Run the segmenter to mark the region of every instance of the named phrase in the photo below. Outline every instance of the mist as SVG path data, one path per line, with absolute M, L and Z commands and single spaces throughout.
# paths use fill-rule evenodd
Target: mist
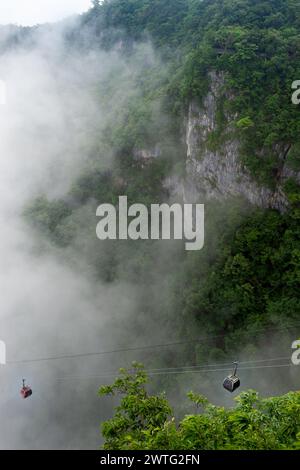
M 28 0 L 24 2 L 20 0 L 10 0 L 9 4 L 2 2 L 0 6 L 0 16 L 2 24 L 19 24 L 28 26 L 31 25 L 44 23 L 48 22 L 57 21 L 63 18 L 76 13 L 80 13 L 88 9 L 90 5 L 90 0 L 65 0 L 61 2 L 57 0 L 42 0 L 38 3 L 34 0 Z
M 41 193 L 51 200 L 64 197 L 78 175 L 91 165 L 95 165 L 93 157 L 99 151 L 99 135 L 111 117 L 105 110 L 101 111 L 101 101 L 97 100 L 97 87 L 117 69 L 123 85 L 111 106 L 112 112 L 134 94 L 139 92 L 134 83 L 135 67 L 139 68 L 139 60 L 129 65 L 122 61 L 118 52 L 85 54 L 67 50 L 64 41 L 64 27 L 60 25 L 52 28 L 39 29 L 30 47 L 17 47 L 6 52 L 1 57 L 0 76 L 7 86 L 6 104 L 0 107 L 0 218 L 1 284 L 0 337 L 6 342 L 8 365 L 1 367 L 0 444 L 1 449 L 79 449 L 98 448 L 101 440 L 99 423 L 111 413 L 111 405 L 106 409 L 96 394 L 101 379 L 84 379 L 88 375 L 113 370 L 124 364 L 118 356 L 115 364 L 111 357 L 81 358 L 39 363 L 17 363 L 24 360 L 115 349 L 122 339 L 124 345 L 130 345 L 132 339 L 128 334 L 124 339 L 124 322 L 136 309 L 138 292 L 134 286 L 125 282 L 103 285 L 95 279 L 84 255 L 84 233 L 79 233 L 67 256 L 44 239 L 23 218 L 24 208 Z M 80 224 L 86 217 L 90 236 L 96 244 L 94 220 L 88 204 L 84 214 L 76 213 Z M 33 388 L 34 400 L 24 402 L 18 397 L 23 377 Z M 106 169 L 111 167 L 114 156 L 113 151 L 106 148 L 96 166 Z M 137 53 L 152 56 L 151 46 L 145 45 Z
M 73 194 L 73 185 L 80 176 L 94 172 L 110 172 L 116 161 L 118 144 L 108 143 L 104 136 L 108 126 L 122 126 L 130 103 L 141 95 L 140 76 L 149 66 L 158 68 L 163 75 L 165 67 L 149 42 L 133 44 L 130 55 L 123 54 L 121 42 L 109 52 L 70 46 L 66 38 L 79 21 L 75 19 L 53 25 L 33 28 L 22 40 L 15 42 L 16 28 L 4 28 L 1 33 L 1 51 L 0 78 L 6 85 L 6 103 L 0 106 L 0 158 L 1 284 L 0 339 L 6 342 L 8 364 L 1 366 L 0 449 L 98 449 L 101 444 L 100 422 L 112 416 L 114 401 L 97 397 L 99 386 L 112 381 L 120 367 L 130 367 L 133 360 L 140 360 L 148 367 L 158 367 L 173 360 L 173 352 L 164 348 L 151 351 L 136 351 L 52 360 L 52 358 L 109 351 L 162 343 L 177 339 L 176 324 L 170 325 L 166 312 L 171 303 L 169 275 L 177 269 L 184 251 L 183 243 L 157 241 L 148 249 L 152 258 L 152 271 L 146 273 L 145 287 L 136 286 L 132 256 L 140 242 L 120 243 L 122 253 L 116 263 L 117 276 L 113 282 L 102 282 L 94 269 L 116 246 L 102 243 L 96 237 L 96 201 L 91 198 L 79 206 Z M 23 215 L 40 196 L 51 202 L 61 200 L 71 205 L 73 214 L 66 221 L 66 230 L 72 232 L 72 242 L 62 247 L 56 245 Z M 159 100 L 153 100 L 152 108 L 154 127 L 159 128 L 168 125 L 168 118 L 161 109 Z M 21 400 L 20 393 L 23 377 L 33 390 L 32 400 Z M 92 39 L 84 37 L 89 44 Z
M 187 365 L 186 359 L 197 355 L 185 353 L 189 346 L 117 353 L 118 350 L 154 344 L 162 344 L 184 339 L 181 321 L 189 339 L 196 319 L 172 318 L 172 306 L 176 300 L 169 274 L 179 272 L 182 267 L 184 249 L 181 242 L 156 242 L 150 250 L 140 253 L 152 258 L 153 269 L 145 274 L 145 288 L 137 286 L 131 273 L 137 270 L 137 263 L 131 266 L 131 255 L 140 244 L 124 243 L 124 252 L 117 252 L 114 243 L 102 245 L 96 236 L 96 201 L 89 197 L 84 204 L 78 205 L 72 191 L 74 183 L 83 174 L 100 171 L 109 174 L 117 158 L 117 142 L 108 143 L 104 136 L 108 126 L 122 126 L 128 105 L 141 94 L 140 81 L 141 73 L 150 65 L 158 68 L 163 76 L 166 67 L 148 42 L 133 44 L 130 57 L 122 53 L 122 41 L 110 52 L 72 47 L 65 38 L 75 24 L 77 19 L 50 26 L 34 28 L 23 44 L 6 47 L 1 55 L 0 78 L 6 85 L 6 103 L 0 106 L 0 223 L 1 282 L 0 337 L 7 345 L 7 366 L 1 366 L 0 449 L 97 449 L 101 444 L 100 423 L 112 415 L 114 402 L 96 396 L 99 386 L 112 380 L 119 367 L 128 367 L 134 359 L 141 361 L 149 368 Z M 57 246 L 28 222 L 24 214 L 33 201 L 42 196 L 49 201 L 63 200 L 72 206 L 72 215 L 67 218 L 65 229 L 72 232 L 72 242 L 64 247 Z M 163 387 L 168 387 L 168 395 L 178 412 L 185 409 L 185 393 L 192 389 L 203 394 L 216 403 L 232 405 L 234 400 L 221 387 L 227 371 L 212 375 L 190 374 L 164 376 Z M 241 371 L 242 390 L 253 387 L 264 394 L 284 393 L 296 380 L 295 373 L 267 371 Z M 279 337 L 272 335 L 259 349 L 259 358 L 290 354 L 291 336 Z M 210 216 L 206 233 L 208 244 L 202 263 L 213 258 L 222 228 L 222 218 Z M 107 253 L 116 252 L 116 276 L 112 282 L 100 281 L 94 265 L 104 263 Z M 154 133 L 168 125 L 168 119 L 158 98 L 152 105 Z M 231 360 L 247 361 L 258 354 L 248 349 L 237 352 L 233 343 Z M 21 400 L 19 394 L 23 377 L 33 389 L 32 400 Z M 82 355 L 98 351 L 116 351 L 111 354 L 50 360 L 58 356 Z M 9 29 L 2 33 L 2 44 L 14 44 L 10 36 L 16 32 Z M 153 377 L 153 389 L 161 391 L 162 379 Z M 238 212 L 246 214 L 248 209 L 242 202 L 238 204 Z M 230 200 L 219 212 L 226 212 L 232 205 Z M 170 154 L 179 150 L 168 142 Z M 109 97 L 104 91 L 111 86 L 113 91 Z M 204 349 L 212 345 L 199 345 Z M 174 175 L 171 167 L 170 178 Z

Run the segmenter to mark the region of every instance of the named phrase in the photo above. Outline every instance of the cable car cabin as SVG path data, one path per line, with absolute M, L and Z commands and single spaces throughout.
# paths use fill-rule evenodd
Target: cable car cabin
M 25 399 L 31 396 L 33 392 L 32 393 L 32 389 L 28 386 L 25 385 L 25 380 L 23 380 L 23 386 L 20 392 L 22 398 Z
M 237 376 L 231 375 L 231 376 L 226 377 L 223 383 L 223 387 L 228 391 L 232 393 L 240 386 L 240 380 Z
M 240 387 L 240 379 L 236 376 L 238 364 L 236 361 L 234 364 L 235 367 L 234 368 L 233 374 L 225 378 L 224 382 L 223 383 L 223 387 L 228 391 L 232 393 L 237 389 Z

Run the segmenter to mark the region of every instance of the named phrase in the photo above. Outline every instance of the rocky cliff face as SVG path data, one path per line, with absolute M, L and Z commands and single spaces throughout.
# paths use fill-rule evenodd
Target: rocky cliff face
M 221 144 L 213 148 L 209 144 L 210 138 L 217 130 L 217 110 L 219 99 L 224 91 L 224 78 L 221 74 L 211 73 L 211 88 L 200 107 L 195 101 L 190 103 L 186 126 L 187 166 L 187 178 L 185 186 L 185 199 L 191 201 L 201 197 L 221 199 L 234 196 L 244 198 L 254 205 L 264 208 L 275 208 L 283 211 L 288 205 L 286 198 L 282 190 L 282 182 L 288 177 L 293 176 L 290 170 L 285 167 L 284 162 L 288 149 L 284 148 L 276 150 L 282 153 L 282 167 L 275 190 L 260 186 L 251 176 L 247 169 L 242 166 L 239 156 L 240 152 L 240 143 L 234 135 L 232 124 L 235 116 L 226 115 L 226 126 L 222 134 L 227 137 L 220 139 Z

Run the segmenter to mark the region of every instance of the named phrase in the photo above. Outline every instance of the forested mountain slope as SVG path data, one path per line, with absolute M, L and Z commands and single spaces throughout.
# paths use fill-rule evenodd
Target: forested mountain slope
M 108 118 L 99 135 L 91 166 L 74 184 L 64 201 L 48 201 L 41 197 L 27 211 L 31 219 L 59 246 L 68 247 L 74 238 L 73 228 L 79 209 L 91 201 L 115 203 L 120 192 L 127 195 L 130 202 L 143 202 L 147 204 L 172 198 L 208 198 L 212 201 L 207 208 L 207 242 L 203 252 L 186 255 L 182 250 L 175 259 L 167 254 L 165 267 L 157 264 L 152 243 L 131 245 L 107 243 L 105 254 L 91 242 L 85 253 L 100 279 L 109 282 L 122 278 L 138 283 L 146 294 L 143 300 L 143 311 L 154 318 L 158 315 L 187 334 L 192 325 L 214 334 L 226 333 L 228 337 L 213 347 L 211 355 L 223 354 L 233 336 L 237 350 L 243 344 L 256 341 L 251 332 L 254 327 L 288 326 L 299 319 L 300 308 L 299 297 L 299 222 L 300 108 L 291 103 L 291 83 L 300 77 L 299 4 L 297 0 L 252 1 L 248 0 L 110 0 L 96 5 L 65 33 L 67 47 L 88 50 L 112 50 L 134 70 L 132 76 L 139 93 L 118 103 L 113 98 L 124 83 L 116 77 L 114 68 L 105 83 L 99 83 L 96 97 L 106 109 Z M 149 272 L 154 279 L 167 278 L 167 295 L 154 306 L 150 292 L 156 292 L 156 282 L 149 288 Z M 113 165 L 104 171 L 99 164 L 108 148 L 115 156 Z M 240 204 L 244 198 L 252 203 L 245 211 Z M 89 237 L 92 241 L 94 226 L 92 222 Z M 199 347 L 196 354 L 199 359 L 203 355 Z M 268 207 L 275 207 L 281 211 L 264 210 Z
M 147 337 L 148 325 L 159 325 L 159 334 L 166 331 L 176 337 L 189 339 L 207 333 L 213 338 L 209 343 L 192 345 L 160 360 L 171 365 L 181 360 L 196 363 L 235 355 L 242 349 L 258 355 L 267 331 L 272 331 L 278 348 L 285 349 L 295 335 L 300 313 L 299 283 L 300 277 L 300 204 L 299 181 L 300 159 L 300 107 L 291 103 L 292 83 L 300 77 L 300 1 L 296 0 L 106 0 L 101 4 L 95 1 L 91 11 L 68 23 L 63 33 L 64 52 L 113 54 L 114 60 L 104 80 L 95 81 L 92 90 L 95 102 L 106 119 L 94 124 L 87 147 L 88 164 L 63 198 L 49 200 L 42 194 L 25 210 L 26 218 L 67 259 L 79 252 L 100 284 L 127 281 L 139 289 L 138 306 L 128 327 L 142 341 Z M 101 203 L 116 203 L 120 194 L 128 196 L 129 202 L 153 203 L 174 200 L 207 202 L 206 244 L 203 252 L 186 254 L 181 246 L 162 246 L 158 243 L 106 242 L 101 246 L 95 238 L 95 208 Z M 30 31 L 12 31 L 3 47 L 22 48 L 21 34 L 26 36 L 26 47 L 32 47 L 47 28 L 53 31 L 61 26 L 39 26 Z M 275 332 L 278 328 L 286 328 L 285 334 Z M 289 376 L 288 381 L 293 386 L 295 379 Z

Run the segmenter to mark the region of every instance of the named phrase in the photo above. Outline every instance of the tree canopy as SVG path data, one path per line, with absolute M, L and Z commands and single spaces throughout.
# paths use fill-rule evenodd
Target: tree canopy
M 165 395 L 152 395 L 147 392 L 146 385 L 148 381 L 147 375 L 141 365 L 135 363 L 131 371 L 122 370 L 119 378 L 110 386 L 103 386 L 100 391 L 100 395 L 116 395 L 122 398 L 113 418 L 102 424 L 102 432 L 105 439 L 104 448 L 110 450 L 300 450 L 300 392 L 291 392 L 284 396 L 264 399 L 260 398 L 253 389 L 243 393 L 236 397 L 236 407 L 231 409 L 212 405 L 205 397 L 191 392 L 189 396 L 198 412 L 186 416 L 178 423 L 174 417 Z

